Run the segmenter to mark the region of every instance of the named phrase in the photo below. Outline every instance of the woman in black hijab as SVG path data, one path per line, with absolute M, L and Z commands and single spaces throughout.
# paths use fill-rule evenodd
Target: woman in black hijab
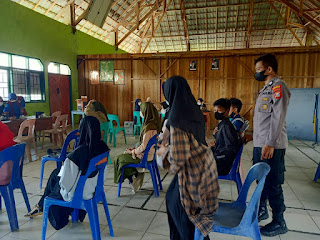
M 50 176 L 43 195 L 38 203 L 25 217 L 34 217 L 42 214 L 45 197 L 49 197 L 67 201 L 71 201 L 80 176 L 86 174 L 91 159 L 110 150 L 108 146 L 101 140 L 100 123 L 98 119 L 92 116 L 87 116 L 81 120 L 79 128 L 79 145 L 74 151 L 67 155 L 67 157 L 61 169 L 55 169 Z M 73 209 L 59 206 L 51 206 L 49 210 L 49 220 L 52 226 L 57 230 L 61 229 L 68 224 L 68 219 Z M 86 182 L 86 183 L 83 193 L 83 199 L 87 200 L 93 197 L 98 178 L 97 171 L 90 175 Z M 82 222 L 85 216 L 85 211 L 80 211 L 79 218 Z
M 175 76 L 168 79 L 163 85 L 163 91 L 165 98 L 169 103 L 170 109 L 166 126 L 170 129 L 169 148 L 162 145 L 158 151 L 158 155 L 166 156 L 163 165 L 169 172 L 175 175 L 167 191 L 166 200 L 168 219 L 170 230 L 170 240 L 190 240 L 194 238 L 195 225 L 207 239 L 213 225 L 213 220 L 212 216 L 217 209 L 218 205 L 217 199 L 219 191 L 217 170 L 215 161 L 212 153 L 205 140 L 205 124 L 203 114 L 197 105 L 196 101 L 186 80 L 183 77 Z M 163 154 L 169 149 L 169 154 Z

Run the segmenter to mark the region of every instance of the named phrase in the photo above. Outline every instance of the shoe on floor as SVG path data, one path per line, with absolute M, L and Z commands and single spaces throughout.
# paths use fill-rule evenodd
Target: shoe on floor
M 260 233 L 265 236 L 272 237 L 278 235 L 287 233 L 288 231 L 285 221 L 281 221 L 281 222 L 274 220 L 273 221 L 265 226 L 260 228 Z
M 41 212 L 38 205 L 36 205 L 31 211 L 27 213 L 24 217 L 32 218 L 43 214 L 42 210 Z
M 138 192 L 140 189 L 142 187 L 145 173 L 138 173 L 138 176 L 133 180 L 132 185 L 134 193 Z
M 268 210 L 267 207 L 260 207 L 258 215 L 258 222 L 259 222 L 263 220 L 265 220 L 269 218 Z

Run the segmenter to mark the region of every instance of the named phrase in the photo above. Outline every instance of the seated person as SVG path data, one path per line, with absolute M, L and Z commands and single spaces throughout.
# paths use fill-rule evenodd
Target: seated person
M 10 93 L 9 95 L 9 99 L 6 106 L 3 111 L 3 113 L 11 118 L 14 118 L 19 119 L 21 115 L 27 116 L 27 112 L 25 110 L 25 101 L 23 97 L 22 96 L 18 96 L 18 98 L 15 93 Z
M 42 214 L 43 210 L 45 196 L 66 201 L 71 201 L 73 197 L 80 175 L 85 175 L 91 159 L 110 150 L 108 147 L 101 139 L 100 126 L 98 119 L 92 116 L 87 116 L 81 120 L 79 128 L 79 145 L 74 151 L 67 155 L 67 157 L 61 169 L 55 169 L 51 174 L 48 181 L 43 195 L 38 203 L 25 217 L 34 217 Z M 61 229 L 68 224 L 69 216 L 74 209 L 58 206 L 50 206 L 48 217 L 52 226 L 57 230 Z M 91 174 L 84 185 L 83 196 L 84 200 L 88 200 L 93 197 L 97 183 L 98 177 L 97 171 L 95 174 Z M 82 222 L 85 216 L 85 211 L 81 210 L 79 212 L 79 220 Z
M 198 98 L 197 103 L 198 107 L 199 105 L 200 110 L 205 111 L 207 111 L 207 108 L 205 104 L 204 105 L 204 100 L 202 98 Z
M 160 132 L 161 125 L 159 115 L 157 110 L 151 102 L 146 102 L 141 104 L 141 112 L 143 116 L 144 120 L 141 131 L 140 136 L 140 141 L 139 146 L 133 149 L 127 149 L 123 154 L 119 155 L 114 163 L 114 183 L 119 183 L 122 171 L 122 167 L 129 164 L 136 164 L 140 163 L 147 145 L 150 139 L 155 135 Z M 140 173 L 134 168 L 125 168 L 123 175 L 123 182 L 127 177 L 130 183 L 132 183 L 133 191 L 136 192 L 141 188 L 143 181 L 144 173 Z M 152 161 L 154 156 L 154 148 L 151 148 L 148 155 L 148 161 Z
M 236 156 L 242 144 L 241 139 L 238 132 L 230 121 L 229 118 L 230 104 L 231 106 L 230 100 L 222 98 L 213 103 L 214 108 L 215 118 L 220 121 L 218 125 L 218 130 L 216 134 L 214 143 L 210 143 L 213 154 L 217 164 L 218 174 L 221 175 L 227 175 L 231 169 Z
M 1 151 L 7 148 L 16 144 L 13 140 L 14 136 L 14 135 L 6 125 L 0 121 L 0 151 Z M 6 185 L 10 183 L 11 176 L 13 163 L 12 161 L 7 161 L 1 166 L 0 171 L 0 185 Z
M 239 132 L 244 122 L 239 113 L 240 113 L 242 106 L 242 101 L 236 98 L 232 98 L 230 99 L 231 105 L 229 113 L 229 116 L 230 120 L 236 128 Z
M 3 100 L 2 96 L 1 98 L 0 96 L 0 116 L 1 116 L 5 107 Z
M 84 112 L 86 116 L 93 116 L 95 117 L 99 120 L 100 124 L 105 122 L 109 121 L 107 116 L 107 112 L 104 106 L 101 102 L 94 100 L 90 100 L 88 104 L 86 106 Z
M 136 99 L 134 109 L 134 111 L 139 111 L 140 113 L 140 106 L 142 102 L 141 99 Z M 135 126 L 137 122 L 137 118 L 135 116 L 134 121 Z M 140 120 L 141 122 L 141 119 Z
M 165 115 L 164 116 L 162 122 L 161 131 L 158 138 L 158 142 L 164 144 L 162 145 L 166 145 L 168 143 L 168 139 L 170 132 L 168 127 L 167 126 L 169 112 L 170 108 L 167 102 L 165 101 L 166 102 L 161 102 L 162 109 L 161 110 L 161 114 Z

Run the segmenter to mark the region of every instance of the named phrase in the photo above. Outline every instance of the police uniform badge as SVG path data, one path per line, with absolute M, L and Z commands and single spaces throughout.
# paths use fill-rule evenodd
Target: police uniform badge
M 267 106 L 269 105 L 265 104 L 263 106 L 262 104 L 262 109 L 265 110 L 269 107 Z
M 272 88 L 272 91 L 273 89 L 275 99 L 281 99 L 282 98 L 281 85 L 278 85 Z

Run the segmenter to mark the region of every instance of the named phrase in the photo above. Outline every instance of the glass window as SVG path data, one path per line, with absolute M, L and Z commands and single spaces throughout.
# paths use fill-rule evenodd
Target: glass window
M 31 58 L 29 58 L 29 68 L 30 70 L 39 71 L 43 71 L 43 66 L 40 60 Z
M 17 68 L 23 69 L 27 69 L 27 58 L 25 57 L 20 56 L 12 55 L 12 67 Z
M 51 73 L 59 74 L 60 72 L 59 68 L 59 64 L 57 63 L 50 62 L 50 64 L 48 66 L 48 72 Z
M 13 92 L 17 94 L 16 95 L 24 97 L 25 101 L 30 101 L 30 98 L 27 91 L 27 75 L 28 71 L 27 70 L 17 69 L 13 69 L 12 72 L 13 88 Z
M 68 65 L 66 65 L 60 64 L 60 74 L 65 75 L 71 75 L 71 71 Z
M 9 54 L 1 53 L 0 54 L 0 66 L 9 67 Z
M 8 79 L 8 70 L 0 69 L 0 96 L 4 99 L 2 100 L 7 101 L 8 99 L 9 90 Z
M 31 101 L 34 100 L 42 100 L 41 83 L 41 73 L 35 72 L 31 72 L 30 75 L 30 93 Z

